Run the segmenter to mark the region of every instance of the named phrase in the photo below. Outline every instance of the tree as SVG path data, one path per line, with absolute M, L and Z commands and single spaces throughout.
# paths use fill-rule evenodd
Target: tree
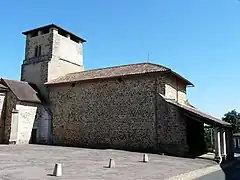
M 224 114 L 224 118 L 223 116 L 222 120 L 227 122 L 231 124 L 233 127 L 233 133 L 235 133 L 240 132 L 240 112 L 239 114 L 236 110 L 232 110 L 232 111 L 227 112 L 229 113 Z

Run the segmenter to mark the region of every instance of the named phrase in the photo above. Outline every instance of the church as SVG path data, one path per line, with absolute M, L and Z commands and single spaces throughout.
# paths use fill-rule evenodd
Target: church
M 201 154 L 205 152 L 204 131 L 205 124 L 214 128 L 214 134 L 215 154 L 216 158 L 226 158 L 232 155 L 232 133 L 230 124 L 202 112 L 191 105 L 187 99 L 186 89 L 195 85 L 171 69 L 158 64 L 148 63 L 131 64 L 90 70 L 85 70 L 83 64 L 83 44 L 86 40 L 54 24 L 41 27 L 23 32 L 26 37 L 25 59 L 23 61 L 21 69 L 21 80 L 0 79 L 0 143 L 11 144 L 24 144 L 33 143 L 95 148 L 109 148 L 140 151 L 158 152 L 181 156 Z

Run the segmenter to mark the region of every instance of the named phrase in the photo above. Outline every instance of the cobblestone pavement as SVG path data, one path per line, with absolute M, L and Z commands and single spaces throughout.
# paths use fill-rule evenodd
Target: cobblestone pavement
M 141 162 L 143 154 L 139 153 L 116 150 L 109 149 L 105 150 L 89 149 L 66 147 L 36 145 L 0 145 L 0 180 L 25 180 L 42 179 L 40 180 L 49 179 L 58 179 L 77 180 L 82 179 L 86 180 L 90 179 L 94 180 L 103 179 L 123 180 L 124 179 L 130 180 L 137 179 L 151 180 L 168 178 L 168 177 L 205 167 L 216 165 L 214 161 L 199 159 L 193 159 L 165 156 L 153 154 L 148 154 L 149 162 L 145 163 Z M 55 177 L 51 176 L 55 163 L 62 163 L 63 171 L 63 177 Z M 110 158 L 114 158 L 116 164 L 116 168 L 106 168 Z

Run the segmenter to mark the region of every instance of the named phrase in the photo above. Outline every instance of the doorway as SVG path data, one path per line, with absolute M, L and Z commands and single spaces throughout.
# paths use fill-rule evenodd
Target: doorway
M 36 144 L 37 142 L 37 129 L 32 129 L 31 137 L 30 142 L 32 144 Z
M 198 156 L 204 154 L 204 153 L 206 149 L 204 138 L 204 123 L 199 122 L 190 118 L 191 117 L 187 117 L 187 141 L 189 148 L 189 154 L 193 156 Z

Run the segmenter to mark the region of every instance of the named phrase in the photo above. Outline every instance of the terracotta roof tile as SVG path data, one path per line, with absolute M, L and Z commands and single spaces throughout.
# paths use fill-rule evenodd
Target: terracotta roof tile
M 180 104 L 175 101 L 171 99 L 164 98 L 166 101 L 167 102 L 176 106 L 184 110 L 189 113 L 194 114 L 194 115 L 202 117 L 204 120 L 205 118 L 206 125 L 207 123 L 212 124 L 216 124 L 218 125 L 231 127 L 231 124 L 224 121 L 216 118 L 212 116 L 202 112 L 197 109 L 186 105 Z
M 8 88 L 2 84 L 0 84 L 0 90 L 4 90 Z
M 103 79 L 107 78 L 124 76 L 142 74 L 154 72 L 160 72 L 167 71 L 172 72 L 180 78 L 184 80 L 189 85 L 193 85 L 193 84 L 182 77 L 168 68 L 157 64 L 149 63 L 140 63 L 138 64 L 133 64 L 118 66 L 110 67 L 106 68 L 96 69 L 85 71 L 67 74 L 67 75 L 57 78 L 46 83 L 44 84 L 48 85 L 53 84 L 58 84 L 72 82 L 82 81 L 94 79 Z
M 17 98 L 18 100 L 23 101 L 30 102 L 41 103 L 41 101 L 38 96 L 38 92 L 33 89 L 27 82 L 12 80 L 5 79 L 1 79 L 1 80 L 14 94 Z

